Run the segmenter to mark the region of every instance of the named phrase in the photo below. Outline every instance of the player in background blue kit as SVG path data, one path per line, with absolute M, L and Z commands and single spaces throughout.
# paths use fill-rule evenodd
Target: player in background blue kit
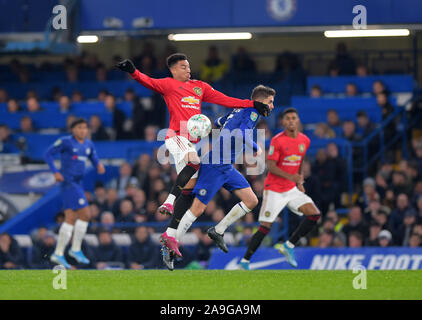
M 235 194 L 241 201 L 233 207 L 230 211 L 216 226 L 209 229 L 208 234 L 224 252 L 228 251 L 223 239 L 224 232 L 231 224 L 249 212 L 258 204 L 258 200 L 248 182 L 242 174 L 234 168 L 233 164 L 239 156 L 243 156 L 245 147 L 252 148 L 255 155 L 259 155 L 263 152 L 246 130 L 254 129 L 258 121 L 259 117 L 254 108 L 236 109 L 223 117 L 217 119 L 215 123 L 217 127 L 223 127 L 216 143 L 220 146 L 218 154 L 213 144 L 213 149 L 209 154 L 209 164 L 201 161 L 199 176 L 193 191 L 195 198 L 192 204 L 178 224 L 176 235 L 177 242 L 175 247 L 170 245 L 163 241 L 163 260 L 169 270 L 173 270 L 174 255 L 182 256 L 178 248 L 178 243 L 193 223 L 205 210 L 208 203 L 222 187 Z M 268 105 L 271 111 L 274 107 L 275 89 L 259 85 L 252 92 L 251 99 Z
M 88 122 L 81 118 L 74 121 L 71 125 L 72 135 L 63 137 L 57 140 L 47 151 L 45 155 L 45 159 L 54 175 L 57 182 L 61 182 L 61 190 L 65 216 L 65 220 L 61 226 L 59 231 L 57 243 L 55 251 L 50 259 L 53 263 L 62 264 L 65 268 L 70 269 L 71 267 L 64 257 L 64 250 L 73 234 L 72 246 L 68 254 L 75 259 L 78 263 L 86 264 L 90 263 L 81 250 L 82 241 L 86 233 L 90 217 L 90 213 L 87 200 L 85 196 L 82 181 L 85 171 L 85 163 L 88 158 L 100 174 L 105 174 L 105 167 L 99 162 L 94 145 L 91 140 L 87 139 L 88 131 Z M 60 154 L 61 164 L 61 169 L 59 170 L 55 167 L 53 155 Z

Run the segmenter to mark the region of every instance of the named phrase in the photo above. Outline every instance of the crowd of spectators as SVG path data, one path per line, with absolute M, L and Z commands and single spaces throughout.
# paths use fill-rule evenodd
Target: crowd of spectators
M 412 142 L 411 160 L 403 160 L 398 163 L 382 163 L 375 176 L 367 178 L 363 181 L 361 191 L 354 203 L 344 215 L 338 213 L 344 191 L 345 161 L 339 157 L 337 145 L 329 143 L 325 149 L 321 149 L 313 162 L 306 160 L 303 166 L 305 181 L 305 189 L 322 212 L 322 218 L 317 228 L 300 244 L 324 248 L 330 247 L 395 246 L 418 247 L 422 246 L 422 138 L 415 138 Z M 93 220 L 87 232 L 98 236 L 99 246 L 90 246 L 84 242 L 83 248 L 92 262 L 89 268 L 129 268 L 133 269 L 152 268 L 162 268 L 159 244 L 153 240 L 152 234 L 164 232 L 170 217 L 157 213 L 157 208 L 167 196 L 169 190 L 177 175 L 171 165 L 159 165 L 149 154 L 142 154 L 136 162 L 131 164 L 125 162 L 120 167 L 120 175 L 105 185 L 98 182 L 93 193 L 86 192 Z M 27 266 L 34 268 L 51 267 L 48 257 L 54 249 L 57 226 L 51 229 L 41 228 L 35 231 L 32 236 L 34 246 L 26 266 L 24 255 L 14 239 L 6 234 L 0 235 L 0 268 L 16 268 Z M 264 185 L 265 174 L 258 176 L 246 176 L 259 200 L 258 206 L 227 231 L 233 234 L 235 245 L 247 246 L 253 233 L 256 229 Z M 184 260 L 177 263 L 186 267 L 194 261 L 200 261 L 205 266 L 215 245 L 206 235 L 206 227 L 195 227 L 191 230 L 198 240 L 197 246 L 183 247 Z M 222 188 L 198 221 L 214 224 L 221 220 L 238 199 Z M 112 238 L 112 234 L 129 234 L 132 239 L 131 244 L 125 248 L 117 247 Z M 283 215 L 279 215 L 276 226 L 283 239 Z M 291 231 L 300 220 L 296 215 L 290 214 Z M 58 213 L 56 221 L 59 225 L 63 219 L 63 213 Z M 272 245 L 275 240 L 268 238 L 264 245 Z M 243 173 L 246 168 L 242 165 L 236 165 Z M 141 223 L 157 223 L 144 225 Z
M 339 155 L 338 145 L 330 143 L 318 152 L 314 160 L 307 159 L 304 163 L 305 189 L 322 212 L 323 217 L 317 229 L 302 243 L 319 247 L 403 246 L 416 247 L 422 246 L 422 138 L 414 138 L 411 143 L 410 158 L 396 163 L 390 158 L 379 166 L 371 177 L 364 180 L 358 191 L 358 196 L 345 216 L 336 211 L 342 206 L 347 189 L 346 162 Z M 164 231 L 169 218 L 156 212 L 158 207 L 163 202 L 176 178 L 176 171 L 169 165 L 159 165 L 153 156 L 143 153 L 135 163 L 123 163 L 120 167 L 119 176 L 106 185 L 97 182 L 94 193 L 87 192 L 92 218 L 88 233 L 98 235 L 99 246 L 93 247 L 84 242 L 83 249 L 91 261 L 90 267 L 101 269 L 112 267 L 137 269 L 162 267 L 159 246 L 153 239 L 152 234 Z M 104 126 L 99 116 L 93 114 L 90 119 L 91 137 L 94 141 L 117 139 L 142 139 L 155 142 L 158 128 L 164 127 L 163 111 L 166 107 L 161 97 L 157 94 L 148 99 L 138 97 L 130 88 L 122 97 L 115 97 L 105 90 L 99 91 L 97 100 L 103 102 L 107 111 L 113 114 L 113 130 Z M 48 258 L 54 249 L 56 227 L 49 229 L 42 227 L 32 233 L 33 249 L 30 257 L 26 257 L 14 238 L 6 234 L 0 235 L 0 268 L 19 268 L 25 266 L 36 268 L 51 268 Z M 327 111 L 327 122 L 315 125 L 313 134 L 320 138 L 342 137 L 350 141 L 361 141 L 377 128 L 377 124 L 372 123 L 364 109 L 358 112 L 355 119 L 341 119 L 335 109 Z M 242 74 L 256 71 L 256 63 L 245 48 L 239 47 L 229 66 L 220 58 L 217 47 L 210 47 L 208 56 L 201 67 L 200 79 L 213 83 L 232 72 Z M 265 174 L 260 176 L 246 176 L 259 200 L 259 206 L 228 230 L 234 234 L 235 244 L 247 246 L 256 227 L 264 186 Z M 110 70 L 94 56 L 84 54 L 73 59 L 68 59 L 63 63 L 67 81 L 72 82 L 78 81 L 80 72 L 85 69 L 95 70 L 96 81 L 107 81 Z M 144 73 L 156 77 L 168 75 L 164 58 L 174 52 L 174 48 L 168 47 L 162 55 L 156 55 L 152 44 L 147 44 L 142 52 L 132 60 Z M 197 222 L 217 223 L 239 199 L 222 188 Z M 194 261 L 207 262 L 214 246 L 203 228 L 193 228 L 192 232 L 197 237 L 198 243 L 194 248 L 183 248 L 184 260 L 177 263 L 185 266 Z M 334 76 L 347 74 L 368 75 L 367 67 L 352 60 L 344 46 L 339 45 L 336 57 L 330 65 L 329 75 Z M 287 52 L 277 56 L 276 73 L 281 80 L 303 72 L 297 55 Z M 59 89 L 52 93 L 52 99 L 58 102 L 61 113 L 68 113 L 66 132 L 74 117 L 71 113 L 72 105 L 86 100 L 78 90 L 70 96 L 62 95 Z M 389 94 L 383 82 L 375 81 L 371 95 L 375 97 L 385 120 L 395 109 L 388 100 Z M 0 124 L 0 141 L 4 152 L 17 152 L 17 147 L 11 131 L 6 124 Z M 22 102 L 10 97 L 4 89 L 0 89 L 0 103 L 5 103 L 8 113 L 22 112 Z M 39 112 L 44 109 L 34 90 L 27 92 L 26 107 L 29 114 Z M 23 83 L 31 80 L 31 74 L 18 60 L 12 60 L 11 69 Z M 113 241 L 112 234 L 130 234 L 132 241 L 128 248 L 122 248 Z M 30 116 L 23 116 L 20 123 L 20 133 L 36 132 Z M 120 100 L 133 102 L 133 116 L 129 119 L 116 105 Z M 364 96 L 352 82 L 346 86 L 343 97 Z M 281 129 L 280 117 L 273 133 L 265 121 L 260 121 L 257 128 L 265 128 L 268 139 Z M 392 123 L 383 131 L 386 141 L 396 134 L 396 124 Z M 319 86 L 313 86 L 309 95 L 316 99 L 325 96 Z M 281 215 L 276 222 L 281 233 L 283 220 Z M 147 222 L 159 225 L 137 226 L 132 224 Z M 292 214 L 292 231 L 298 218 Z M 56 220 L 58 224 L 63 220 L 63 214 L 59 213 Z M 52 67 L 47 64 L 42 66 L 43 71 Z M 244 173 L 246 166 L 236 165 Z M 269 238 L 263 245 L 273 245 Z M 121 57 L 114 57 L 113 63 L 119 61 Z

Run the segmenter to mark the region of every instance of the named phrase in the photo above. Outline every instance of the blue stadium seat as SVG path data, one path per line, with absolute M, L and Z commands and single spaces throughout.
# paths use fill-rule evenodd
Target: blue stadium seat
M 341 120 L 355 120 L 357 112 L 364 109 L 372 122 L 380 122 L 382 119 L 382 115 L 381 110 L 378 106 L 375 98 L 364 98 L 360 97 L 350 98 L 320 98 L 298 97 L 292 97 L 292 101 L 291 105 L 297 109 L 298 109 L 301 119 L 303 123 L 311 123 L 326 122 L 326 114 L 328 110 L 335 109 L 338 113 Z M 394 105 L 396 105 L 396 99 L 392 96 L 389 101 Z
M 313 85 L 319 85 L 324 93 L 345 93 L 347 83 L 353 83 L 357 86 L 359 93 L 372 92 L 373 81 L 380 80 L 384 83 L 390 92 L 412 92 L 415 84 L 412 75 L 381 75 L 377 76 L 373 76 L 362 77 L 354 76 L 340 76 L 336 77 L 322 76 L 309 76 L 307 79 L 307 92 L 310 93 L 310 90 Z
M 90 81 L 71 83 L 52 80 L 48 82 L 32 82 L 28 83 L 4 82 L 0 88 L 4 88 L 8 92 L 9 96 L 18 99 L 25 99 L 27 91 L 32 90 L 36 91 L 40 100 L 50 100 L 52 97 L 52 92 L 54 88 L 60 88 L 63 93 L 70 96 L 76 90 L 80 91 L 85 99 L 93 99 L 97 98 L 99 91 L 104 89 L 109 91 L 109 92 L 117 97 L 122 97 L 128 88 L 132 88 L 137 95 L 141 97 L 149 97 L 153 93 L 148 89 L 139 84 L 134 81 L 122 81 L 114 80 L 103 82 Z M 59 73 L 55 76 L 60 77 Z

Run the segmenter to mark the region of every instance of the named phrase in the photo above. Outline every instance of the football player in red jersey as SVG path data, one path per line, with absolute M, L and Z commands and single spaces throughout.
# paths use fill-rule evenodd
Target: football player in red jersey
M 255 107 L 258 113 L 264 116 L 268 116 L 270 110 L 268 105 L 255 101 L 229 97 L 214 89 L 208 84 L 202 81 L 190 79 L 191 71 L 186 55 L 179 53 L 167 57 L 167 65 L 173 78 L 154 79 L 136 69 L 133 63 L 127 59 L 117 64 L 116 67 L 126 72 L 130 73 L 131 77 L 144 86 L 162 95 L 167 105 L 170 116 L 170 123 L 165 142 L 167 148 L 174 159 L 178 177 L 168 197 L 159 209 L 159 213 L 172 215 L 174 209 L 174 215 L 167 231 L 163 234 L 166 242 L 171 249 L 176 242 L 175 236 L 178 223 L 184 214 L 191 206 L 193 199 L 192 191 L 197 179 L 200 160 L 193 143 L 198 141 L 190 139 L 187 133 L 186 124 L 190 117 L 201 112 L 201 102 L 203 101 L 233 108 Z M 173 203 L 178 198 L 174 207 Z
M 310 144 L 310 139 L 305 135 L 298 131 L 298 127 L 300 121 L 297 110 L 293 108 L 289 108 L 283 111 L 282 119 L 285 130 L 278 134 L 272 138 L 267 159 L 268 173 L 264 183 L 264 190 L 263 201 L 259 216 L 260 226 L 257 232 L 253 236 L 246 253 L 240 264 L 240 268 L 245 269 L 249 269 L 249 262 L 251 257 L 258 248 L 264 238 L 270 231 L 272 224 L 286 205 L 293 212 L 299 215 L 304 215 L 305 217 L 300 224 L 287 241 L 282 244 L 278 244 L 278 248 L 279 252 L 285 255 L 288 261 L 292 266 L 297 267 L 297 263 L 294 256 L 293 248 L 300 238 L 308 234 L 317 223 L 320 217 L 320 212 L 310 197 L 305 194 L 305 190 L 303 186 L 304 178 L 301 172 L 301 167 L 307 150 Z

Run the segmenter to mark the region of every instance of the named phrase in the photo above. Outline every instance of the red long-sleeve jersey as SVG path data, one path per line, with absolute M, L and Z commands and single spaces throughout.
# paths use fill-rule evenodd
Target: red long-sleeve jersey
M 168 133 L 166 138 L 176 135 L 182 135 L 186 136 L 187 132 L 186 128 L 186 124 L 191 116 L 201 113 L 201 102 L 203 101 L 233 108 L 253 107 L 253 101 L 246 99 L 240 99 L 229 97 L 214 89 L 208 84 L 199 80 L 190 80 L 186 82 L 182 82 L 169 77 L 160 79 L 154 79 L 136 70 L 131 76 L 136 81 L 149 89 L 161 94 L 163 96 L 168 108 L 170 116 L 170 121 Z

